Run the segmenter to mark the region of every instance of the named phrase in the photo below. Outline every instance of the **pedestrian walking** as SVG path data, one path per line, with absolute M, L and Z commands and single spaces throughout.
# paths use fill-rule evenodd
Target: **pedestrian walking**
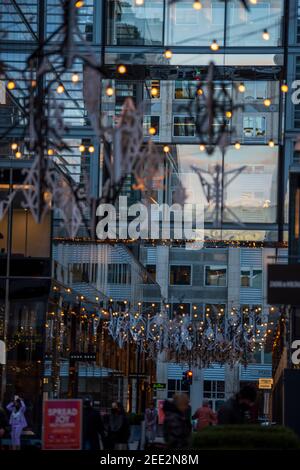
M 163 410 L 165 414 L 164 427 L 164 438 L 166 443 L 169 448 L 173 448 L 180 449 L 189 447 L 192 428 L 191 421 L 189 418 L 189 400 L 187 394 L 175 394 L 172 401 L 166 400 L 163 407 Z
M 192 418 L 196 420 L 197 420 L 196 429 L 198 431 L 199 431 L 207 427 L 207 426 L 211 426 L 217 424 L 217 415 L 213 411 L 211 408 L 208 400 L 203 400 L 203 402 L 202 406 L 198 408 Z
M 23 400 L 18 396 L 16 395 L 13 401 L 7 405 L 7 409 L 10 413 L 9 423 L 11 427 L 11 441 L 13 450 L 20 450 L 21 446 L 21 436 L 23 429 L 27 426 L 27 422 L 25 416 L 26 407 Z
M 115 450 L 127 450 L 128 446 L 128 442 L 130 434 L 130 429 L 129 422 L 124 409 L 123 405 L 119 402 L 112 402 L 111 413 L 108 422 L 108 443 L 109 447 Z
M 83 415 L 82 437 L 83 443 L 83 450 L 100 450 L 104 448 L 105 435 L 103 422 L 99 412 L 94 409 L 92 401 L 89 397 L 84 398 Z
M 155 439 L 157 431 L 158 412 L 157 411 L 155 407 L 155 403 L 152 401 L 149 406 L 145 411 L 145 419 L 146 437 L 147 443 L 152 443 Z
M 250 385 L 246 385 L 234 396 L 227 401 L 220 409 L 218 413 L 218 424 L 224 425 L 231 424 L 243 424 L 253 422 L 251 418 L 251 410 L 255 403 L 257 393 L 255 388 Z

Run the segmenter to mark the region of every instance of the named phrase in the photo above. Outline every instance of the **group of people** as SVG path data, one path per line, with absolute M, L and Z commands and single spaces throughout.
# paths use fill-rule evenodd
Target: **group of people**
M 170 448 L 187 448 L 191 445 L 192 420 L 196 420 L 196 430 L 200 431 L 208 426 L 232 424 L 241 424 L 253 421 L 253 410 L 256 399 L 256 389 L 248 385 L 222 405 L 217 415 L 211 408 L 208 401 L 204 400 L 202 406 L 192 415 L 188 394 L 175 394 L 172 400 L 166 400 L 163 405 L 164 420 L 163 425 L 163 435 L 166 445 Z M 126 450 L 130 436 L 130 424 L 123 406 L 120 402 L 113 402 L 110 413 L 103 418 L 94 408 L 90 397 L 84 400 L 82 433 L 84 450 L 98 450 L 103 449 Z M 10 417 L 0 405 L 0 442 L 9 426 L 10 430 L 12 449 L 16 450 L 21 448 L 20 438 L 23 430 L 27 425 L 25 415 L 26 407 L 23 400 L 19 396 L 15 396 L 13 400 L 5 407 Z M 146 442 L 149 444 L 153 443 L 157 435 L 158 413 L 154 402 L 151 402 L 145 413 Z
M 119 450 L 127 450 L 128 442 L 130 435 L 130 428 L 129 421 L 123 406 L 120 402 L 112 402 L 111 411 L 109 415 L 102 418 L 99 412 L 93 408 L 91 399 L 87 398 L 84 400 L 83 417 L 83 450 L 90 450 L 110 449 Z
M 5 435 L 7 431 L 8 427 L 10 427 L 11 441 L 11 446 L 13 450 L 19 450 L 21 447 L 21 436 L 23 429 L 27 427 L 27 422 L 25 416 L 26 407 L 23 400 L 18 396 L 16 395 L 12 401 L 7 405 L 6 409 L 9 414 L 9 418 L 4 408 L 0 405 L 0 442 Z
M 235 395 L 223 404 L 217 414 L 211 409 L 208 401 L 204 401 L 201 407 L 191 417 L 191 408 L 189 404 L 189 397 L 185 394 L 176 394 L 171 401 L 165 401 L 163 409 L 165 416 L 163 425 L 164 439 L 168 447 L 173 448 L 188 448 L 191 442 L 192 426 L 192 419 L 196 421 L 196 430 L 200 431 L 208 426 L 217 425 L 215 424 L 224 425 L 245 424 L 254 421 L 252 410 L 256 401 L 256 389 L 249 385 L 246 385 Z

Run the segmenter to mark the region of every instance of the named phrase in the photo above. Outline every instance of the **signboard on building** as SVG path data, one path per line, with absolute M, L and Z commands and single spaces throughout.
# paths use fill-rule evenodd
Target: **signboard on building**
M 165 390 L 166 388 L 166 383 L 152 383 L 152 386 L 153 390 Z
M 82 411 L 82 400 L 76 399 L 58 399 L 56 400 L 46 400 L 43 404 L 43 429 L 42 446 L 43 450 L 81 450 Z
M 295 306 L 300 305 L 300 264 L 284 265 L 276 264 L 268 265 L 268 304 L 275 305 L 293 305 Z
M 273 381 L 273 379 L 271 378 L 259 378 L 259 389 L 272 389 Z

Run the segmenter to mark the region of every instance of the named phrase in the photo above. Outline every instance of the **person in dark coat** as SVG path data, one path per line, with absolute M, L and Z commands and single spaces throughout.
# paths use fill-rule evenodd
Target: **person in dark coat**
M 128 442 L 130 435 L 130 425 L 123 406 L 120 402 L 113 402 L 112 404 L 111 413 L 108 420 L 108 438 L 109 448 L 116 450 L 127 450 L 128 446 Z
M 256 399 L 256 389 L 250 385 L 246 385 L 234 396 L 224 403 L 224 404 L 220 409 L 218 413 L 218 424 L 222 425 L 233 424 L 245 424 L 251 422 L 251 410 L 255 403 Z
M 87 397 L 84 401 L 83 414 L 83 426 L 82 430 L 83 438 L 83 450 L 100 450 L 100 446 L 99 435 L 104 443 L 105 438 L 104 427 L 100 414 L 93 408 L 91 399 Z
M 175 394 L 172 401 L 166 400 L 163 406 L 163 409 L 165 416 L 163 427 L 165 441 L 168 447 L 176 449 L 188 448 L 190 444 L 190 440 L 192 429 L 191 421 L 189 417 L 189 400 L 187 394 Z
M 0 449 L 1 447 L 1 439 L 5 436 L 8 425 L 8 421 L 6 413 L 0 401 Z

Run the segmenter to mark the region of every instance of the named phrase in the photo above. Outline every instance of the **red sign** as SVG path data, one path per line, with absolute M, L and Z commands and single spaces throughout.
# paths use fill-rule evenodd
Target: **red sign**
M 82 401 L 78 399 L 59 399 L 55 400 L 46 400 L 43 404 L 43 450 L 80 450 L 81 448 L 82 407 Z

